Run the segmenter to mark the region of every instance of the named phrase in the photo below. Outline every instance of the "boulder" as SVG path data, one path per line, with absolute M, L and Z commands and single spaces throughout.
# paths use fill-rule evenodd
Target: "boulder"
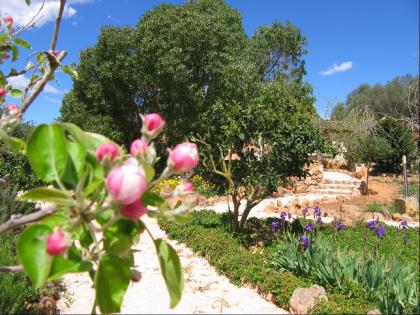
M 272 204 L 269 204 L 264 208 L 264 212 L 269 213 L 277 213 L 278 211 L 278 207 L 276 205 Z
M 409 197 L 405 198 L 396 198 L 394 203 L 397 208 L 403 212 L 409 214 L 410 216 L 414 216 L 419 213 L 419 202 L 417 198 L 418 197 Z
M 319 302 L 324 301 L 328 301 L 324 288 L 320 286 L 316 285 L 312 285 L 311 287 L 307 288 L 296 288 L 293 293 L 290 300 L 290 312 L 294 314 L 307 314 L 309 310 L 316 306 Z
M 391 217 L 393 218 L 391 219 L 398 221 L 402 221 L 403 219 L 402 215 L 399 213 L 393 213 Z

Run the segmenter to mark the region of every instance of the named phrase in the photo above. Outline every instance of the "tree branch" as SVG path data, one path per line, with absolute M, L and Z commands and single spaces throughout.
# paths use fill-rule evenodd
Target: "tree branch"
M 10 230 L 22 225 L 41 220 L 43 218 L 52 214 L 56 212 L 56 208 L 51 206 L 48 206 L 34 213 L 33 213 L 26 215 L 12 215 L 10 219 L 4 223 L 0 225 L 0 234 L 2 234 Z
M 64 9 L 66 1 L 67 0 L 60 0 L 60 3 L 59 12 L 56 19 L 54 30 L 51 42 L 50 49 L 50 50 L 54 51 L 56 47 L 57 40 L 60 26 Z
M 0 272 L 22 272 L 24 270 L 22 266 L 20 265 L 16 266 L 0 266 Z

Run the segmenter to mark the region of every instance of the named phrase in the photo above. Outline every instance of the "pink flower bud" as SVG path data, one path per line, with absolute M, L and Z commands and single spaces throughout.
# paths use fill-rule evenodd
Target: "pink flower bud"
M 13 17 L 9 15 L 5 15 L 3 18 L 4 22 L 8 25 L 14 24 L 13 23 Z
M 169 159 L 169 163 L 172 167 L 175 172 L 180 173 L 190 170 L 198 165 L 198 153 L 196 144 L 187 142 L 176 145 L 175 148 L 170 152 Z
M 96 151 L 96 158 L 100 161 L 102 161 L 106 157 L 110 159 L 110 161 L 114 161 L 119 155 L 120 154 L 118 146 L 112 143 L 106 143 L 99 146 Z
M 133 157 L 140 157 L 144 155 L 149 149 L 147 142 L 141 139 L 136 139 L 138 140 L 133 141 L 130 147 L 130 152 Z
M 46 250 L 49 255 L 56 256 L 62 255 L 67 249 L 69 243 L 69 239 L 68 238 L 61 229 L 57 229 L 50 234 L 47 240 L 47 243 Z
M 8 113 L 8 114 L 13 116 L 19 113 L 19 106 L 16 104 L 10 104 L 5 107 L 5 108 Z
M 128 205 L 126 205 L 121 208 L 121 212 L 122 216 L 126 217 L 127 219 L 135 221 L 137 220 L 146 213 L 148 209 L 144 206 L 143 202 L 139 200 L 137 200 L 133 203 Z
M 7 89 L 3 87 L 1 87 L 0 90 L 0 98 L 2 98 L 6 96 L 7 94 Z
M 142 133 L 148 137 L 148 138 L 153 139 L 157 137 L 159 135 L 163 128 L 165 123 L 163 119 L 159 114 L 153 113 L 151 114 L 147 114 L 142 117 L 143 121 Z
M 124 165 L 115 167 L 110 173 L 107 178 L 107 185 L 108 191 L 115 201 L 120 204 L 124 205 L 128 205 L 133 203 L 140 198 L 142 194 L 146 191 L 147 187 L 147 181 L 143 169 L 136 165 L 130 165 L 124 164 Z
M 184 185 L 184 191 L 190 193 L 194 192 L 193 184 L 190 182 L 186 182 Z

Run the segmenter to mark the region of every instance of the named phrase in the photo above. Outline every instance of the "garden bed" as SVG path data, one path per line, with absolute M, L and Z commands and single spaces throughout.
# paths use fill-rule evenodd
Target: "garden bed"
M 209 211 L 194 212 L 192 222 L 184 226 L 161 223 L 162 228 L 167 231 L 169 237 L 184 243 L 194 251 L 207 258 L 217 271 L 225 275 L 236 285 L 249 285 L 257 289 L 263 296 L 284 308 L 289 308 L 290 297 L 295 289 L 299 287 L 307 287 L 318 282 L 317 278 L 312 275 L 297 275 L 291 271 L 279 272 L 273 263 L 273 256 L 276 252 L 277 235 L 270 230 L 273 219 L 264 220 L 253 218 L 249 221 L 248 228 L 243 234 L 236 236 L 229 231 L 228 214 L 219 215 Z M 328 296 L 328 301 L 311 310 L 316 313 L 365 313 L 380 306 L 376 299 L 367 299 L 364 290 L 361 286 L 355 285 L 350 290 L 343 290 L 333 285 L 324 285 Z M 418 230 L 409 230 L 407 234 L 408 243 L 402 252 L 401 235 L 396 228 L 387 227 L 385 236 L 382 240 L 379 257 L 389 258 L 397 256 L 401 259 L 401 264 L 411 264 L 417 267 L 419 260 L 418 246 L 419 242 Z M 359 225 L 354 228 L 343 230 L 337 240 L 337 246 L 341 248 L 346 247 L 354 252 L 355 256 L 362 255 L 365 230 L 364 226 Z M 330 227 L 325 227 L 323 233 L 325 237 L 331 239 L 334 235 Z M 369 235 L 369 240 L 373 244 L 366 250 L 372 250 L 376 243 L 373 235 Z M 418 283 L 418 272 L 416 279 Z

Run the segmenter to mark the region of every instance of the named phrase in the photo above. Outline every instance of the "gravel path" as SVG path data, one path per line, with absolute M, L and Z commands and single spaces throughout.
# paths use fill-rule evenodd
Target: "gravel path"
M 156 314 L 160 313 L 171 314 L 229 313 L 241 314 L 287 314 L 287 312 L 262 298 L 252 289 L 235 287 L 226 277 L 219 275 L 211 265 L 203 258 L 197 256 L 187 247 L 174 241 L 169 241 L 180 257 L 184 271 L 185 287 L 182 299 L 176 308 L 169 310 L 169 296 L 160 273 L 159 265 L 153 243 L 147 235 L 143 234 L 138 247 L 141 251 L 135 255 L 136 263 L 142 273 L 142 280 L 138 283 L 130 284 L 122 306 L 121 313 L 141 313 Z M 64 284 L 67 290 L 59 301 L 60 312 L 64 314 L 73 314 L 90 313 L 94 297 L 94 292 L 91 288 L 91 282 L 88 274 L 69 274 L 64 277 Z M 166 238 L 165 232 L 161 230 L 154 219 L 144 218 L 145 222 L 156 238 L 162 237 Z

